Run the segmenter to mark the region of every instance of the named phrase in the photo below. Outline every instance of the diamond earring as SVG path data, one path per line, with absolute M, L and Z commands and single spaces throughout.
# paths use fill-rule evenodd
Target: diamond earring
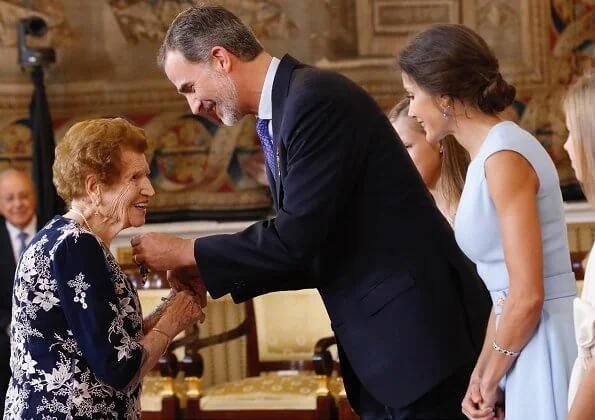
M 448 120 L 450 116 L 448 113 L 448 109 L 452 106 L 451 105 L 447 105 L 443 110 L 442 115 L 444 120 Z
M 444 120 L 448 120 L 449 116 L 449 114 L 447 112 L 447 108 L 446 108 L 444 109 L 443 110 L 442 115 Z

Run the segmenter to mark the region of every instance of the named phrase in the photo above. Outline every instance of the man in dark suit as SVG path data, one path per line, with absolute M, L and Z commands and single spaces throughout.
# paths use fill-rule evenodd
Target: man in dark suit
M 35 213 L 36 203 L 34 186 L 30 178 L 21 171 L 10 169 L 0 173 L 0 220 L 0 411 L 4 411 L 4 400 L 11 374 L 9 365 L 10 353 L 10 347 L 9 330 L 11 318 L 12 294 L 16 263 L 24 247 L 30 242 L 37 230 Z
M 196 280 L 188 285 L 200 293 L 203 284 L 214 299 L 229 293 L 237 303 L 268 292 L 316 287 L 321 293 L 337 338 L 343 375 L 349 399 L 362 418 L 422 418 L 443 419 L 462 418 L 460 405 L 482 343 L 490 305 L 485 289 L 456 245 L 450 226 L 439 213 L 407 153 L 381 109 L 363 89 L 338 74 L 303 65 L 288 55 L 279 60 L 265 52 L 247 27 L 223 7 L 194 7 L 180 14 L 171 25 L 161 49 L 160 60 L 169 79 L 187 99 L 193 113 L 207 113 L 230 126 L 247 114 L 258 115 L 257 130 L 262 142 L 277 217 L 257 223 L 240 233 L 187 240 L 160 234 L 144 234 L 131 239 L 136 262 L 158 270 L 199 266 Z

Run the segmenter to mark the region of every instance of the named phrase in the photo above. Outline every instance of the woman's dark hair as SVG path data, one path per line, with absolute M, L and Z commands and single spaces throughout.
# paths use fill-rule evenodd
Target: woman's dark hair
M 445 95 L 476 106 L 486 114 L 495 114 L 502 111 L 512 103 L 515 97 L 516 89 L 502 78 L 496 57 L 483 38 L 472 30 L 462 25 L 454 24 L 441 24 L 432 27 L 414 37 L 400 54 L 398 60 L 401 70 L 409 76 L 424 90 L 433 95 Z

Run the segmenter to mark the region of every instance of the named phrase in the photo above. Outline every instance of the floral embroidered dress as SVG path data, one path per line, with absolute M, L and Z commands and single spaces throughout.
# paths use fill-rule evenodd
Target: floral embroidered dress
M 6 398 L 4 419 L 50 420 L 67 419 L 140 419 L 139 397 L 140 391 L 139 373 L 144 354 L 140 341 L 143 329 L 141 309 L 136 291 L 111 255 L 96 236 L 84 230 L 72 220 L 57 216 L 36 235 L 24 253 L 18 265 L 14 284 L 11 335 L 11 364 L 12 376 Z

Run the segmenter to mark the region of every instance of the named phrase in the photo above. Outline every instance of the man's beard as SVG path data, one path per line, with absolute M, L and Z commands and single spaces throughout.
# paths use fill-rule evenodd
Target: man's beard
M 216 102 L 219 109 L 219 117 L 224 125 L 228 126 L 232 126 L 238 123 L 244 116 L 239 109 L 238 104 L 238 95 L 236 87 L 230 76 L 226 74 L 217 73 L 215 76 L 218 84 L 218 92 L 220 96 Z

